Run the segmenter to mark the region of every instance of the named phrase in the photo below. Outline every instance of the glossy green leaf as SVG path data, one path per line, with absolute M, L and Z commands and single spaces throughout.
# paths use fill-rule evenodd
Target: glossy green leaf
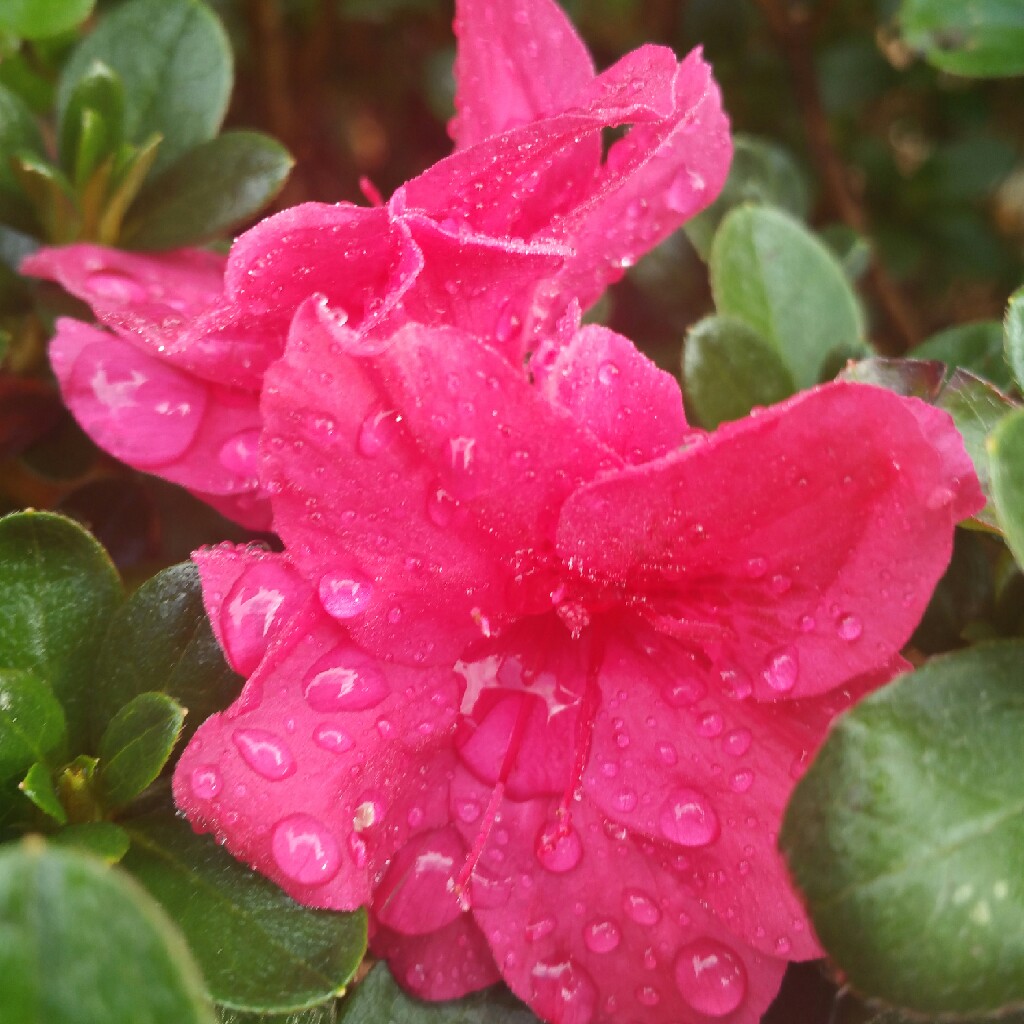
M 704 261 L 708 259 L 714 235 L 727 213 L 743 203 L 765 204 L 779 207 L 802 219 L 807 215 L 810 199 L 806 176 L 787 150 L 770 140 L 738 133 L 734 138 L 734 155 L 726 183 L 716 201 L 687 223 L 684 231 Z
M 989 438 L 988 447 L 991 470 L 991 485 L 998 520 L 1002 526 L 1006 540 L 1019 566 L 1024 567 L 1024 408 L 1004 419 Z
M 804 895 L 814 927 L 829 956 L 858 992 L 921 1013 L 988 1013 L 1024 999 L 1024 879 L 1019 867 L 1024 841 L 1024 774 L 1020 769 L 1021 738 L 1024 733 L 1024 691 L 1020 679 L 1024 641 L 1005 641 L 935 658 L 912 674 L 874 693 L 837 720 L 810 770 L 797 786 L 784 818 L 781 843 L 797 886 Z
M 103 549 L 84 529 L 72 521 L 50 513 L 24 512 L 0 519 L 0 574 L 5 584 L 0 590 L 0 665 L 28 669 L 47 682 L 63 706 L 72 738 L 78 736 L 86 713 L 96 700 L 95 660 L 108 621 L 122 598 L 121 580 Z
M 456 1001 L 440 1002 L 424 1002 L 410 997 L 398 986 L 384 963 L 378 963 L 341 1003 L 338 1019 L 339 1024 L 441 1024 L 537 1024 L 537 1018 L 504 987 L 491 988 Z
M 19 789 L 36 807 L 59 824 L 67 824 L 67 815 L 61 803 L 54 785 L 50 767 L 41 762 L 37 762 L 30 767 L 25 777 L 19 785 Z
M 1024 288 L 1018 290 L 1010 297 L 1004 320 L 1004 350 L 1006 361 L 1011 369 L 1019 390 L 1024 391 Z
M 50 688 L 38 675 L 15 668 L 0 668 L 0 781 L 19 775 L 37 761 L 41 761 L 64 742 L 66 734 L 65 715 Z M 4 623 L 0 617 L 0 645 L 3 640 Z
M 164 137 L 154 166 L 162 170 L 188 150 L 214 136 L 223 119 L 232 85 L 232 56 L 228 40 L 220 21 L 201 0 L 128 0 L 102 17 L 96 29 L 79 44 L 61 73 L 57 95 L 58 111 L 62 118 L 76 85 L 96 59 L 104 62 L 119 75 L 124 85 L 125 103 L 124 131 L 127 139 L 138 144 L 155 133 Z
M 101 737 L 97 751 L 100 763 L 99 781 L 104 800 L 109 807 L 119 807 L 129 802 L 144 791 L 158 776 L 169 758 L 181 733 L 186 711 L 172 698 L 163 693 L 149 692 L 135 697 L 114 716 Z
M 229 132 L 187 152 L 162 174 L 150 181 L 132 206 L 122 236 L 123 245 L 143 249 L 165 249 L 198 244 L 226 234 L 233 228 L 255 217 L 282 187 L 294 162 L 286 149 L 270 137 L 254 132 Z
M 770 207 L 745 206 L 730 212 L 715 237 L 710 260 L 712 290 L 719 313 L 741 319 L 775 346 L 798 387 L 805 388 L 817 383 L 833 351 L 864 351 L 864 328 L 860 307 L 839 261 L 809 230 L 786 213 Z
M 237 695 L 242 681 L 227 665 L 210 628 L 204 611 L 198 571 L 192 563 L 183 563 L 162 571 L 139 588 L 114 616 L 100 653 L 91 708 L 92 736 L 98 740 L 110 718 L 139 693 L 157 691 L 168 695 L 189 711 L 182 737 L 187 739 L 209 715 L 226 707 Z
M 995 387 L 963 370 L 957 370 L 948 380 L 935 403 L 950 413 L 964 440 L 965 447 L 971 457 L 983 491 L 989 500 L 987 505 L 975 518 L 986 525 L 995 528 L 999 525 L 992 503 L 992 482 L 988 456 L 986 450 L 986 440 L 999 422 L 1014 410 L 1014 406 L 1006 396 Z
M 211 838 L 196 836 L 188 824 L 171 815 L 157 814 L 126 822 L 133 844 L 123 863 L 151 892 L 183 930 L 204 972 L 209 990 L 217 1002 L 236 1009 L 285 1013 L 320 1003 L 348 984 L 366 949 L 366 918 L 363 911 L 350 914 L 313 910 L 299 905 L 268 880 L 239 863 Z
M 905 41 L 910 47 L 923 53 L 930 62 L 942 70 L 956 74 L 977 77 L 1018 75 L 1024 73 L 1024 7 L 1016 0 L 902 0 L 899 17 Z
M 683 352 L 683 382 L 687 406 L 702 426 L 711 430 L 723 422 L 744 417 L 756 406 L 767 406 L 791 396 L 797 390 L 776 349 L 743 321 L 728 317 L 716 316 L 704 319 L 694 326 L 687 337 Z
M 98 821 L 68 825 L 47 838 L 49 842 L 87 852 L 111 864 L 119 862 L 128 850 L 130 845 L 130 839 L 124 828 L 112 822 Z
M 181 938 L 152 899 L 128 878 L 91 857 L 34 840 L 0 850 L 0 1020 L 14 1024 L 194 1024 L 214 1024 L 215 1018 L 205 996 L 200 976 Z
M 35 218 L 42 227 L 46 240 L 59 244 L 69 243 L 77 238 L 81 220 L 73 187 L 60 169 L 33 154 L 23 152 L 12 158 L 11 165 L 21 188 L 32 204 Z
M 93 10 L 96 0 L 4 0 L 0 5 L 0 29 L 8 30 L 20 37 L 34 39 L 49 37 L 68 31 L 83 22 Z
M 938 360 L 953 368 L 960 367 L 1003 388 L 1011 385 L 1011 375 L 1004 353 L 1002 325 L 997 321 L 981 321 L 954 327 L 940 332 L 908 352 L 908 358 L 923 360 Z
M 336 1000 L 331 1001 L 309 1009 L 286 1015 L 253 1013 L 232 1010 L 228 1008 L 219 1008 L 220 1024 L 336 1024 L 337 1018 Z
M 124 87 L 118 75 L 102 61 L 96 60 L 89 65 L 80 79 L 76 82 L 60 120 L 58 150 L 63 168 L 80 187 L 103 158 L 122 143 L 125 105 Z

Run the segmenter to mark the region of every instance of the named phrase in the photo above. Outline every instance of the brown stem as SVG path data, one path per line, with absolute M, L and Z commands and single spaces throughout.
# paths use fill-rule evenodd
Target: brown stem
M 822 181 L 827 199 L 841 220 L 856 232 L 870 240 L 870 226 L 866 211 L 852 188 L 846 168 L 833 142 L 827 115 L 822 102 L 813 55 L 813 40 L 832 4 L 826 0 L 811 14 L 787 7 L 784 0 L 753 0 L 761 11 L 787 63 L 802 116 L 810 152 Z M 916 314 L 878 256 L 877 246 L 871 245 L 872 259 L 868 272 L 867 282 L 890 324 L 893 334 L 882 347 L 890 354 L 900 354 L 920 342 L 922 334 Z

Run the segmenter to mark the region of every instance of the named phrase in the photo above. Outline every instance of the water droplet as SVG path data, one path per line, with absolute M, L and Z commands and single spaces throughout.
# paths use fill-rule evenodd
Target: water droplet
M 792 582 L 791 578 L 783 574 L 776 574 L 771 579 L 769 583 L 769 589 L 775 596 L 780 596 L 788 592 L 792 587 Z
M 298 813 L 282 819 L 274 828 L 271 841 L 271 848 L 274 859 L 280 869 L 289 879 L 304 885 L 321 885 L 331 880 L 338 872 L 340 865 L 340 854 L 336 840 L 320 821 L 308 814 Z
M 726 669 L 721 671 L 720 676 L 726 696 L 730 699 L 738 701 L 746 700 L 753 693 L 753 686 L 748 676 L 741 669 Z
M 758 579 L 764 576 L 767 570 L 767 563 L 766 559 L 759 557 L 755 557 L 748 560 L 746 564 L 746 575 L 751 579 Z
M 623 895 L 623 908 L 627 916 L 636 923 L 646 926 L 652 926 L 658 923 L 662 916 L 659 908 L 653 899 L 645 893 L 636 889 L 625 889 Z
M 193 770 L 190 777 L 190 786 L 193 793 L 199 799 L 208 800 L 214 798 L 222 789 L 222 779 L 220 773 L 214 765 L 203 765 Z
M 476 468 L 475 448 L 477 443 L 475 437 L 459 436 L 450 439 L 446 445 L 445 456 L 452 493 L 457 497 L 467 497 L 471 492 L 472 483 Z
M 316 662 L 307 675 L 304 691 L 305 700 L 313 710 L 320 712 L 351 711 L 362 711 L 377 706 L 387 697 L 390 691 L 384 676 L 372 661 L 358 649 L 346 646 L 340 646 Z
M 610 361 L 605 361 L 599 365 L 597 373 L 598 379 L 601 384 L 606 386 L 610 385 L 618 378 L 620 371 L 618 365 Z
M 455 812 L 459 820 L 467 824 L 471 824 L 479 819 L 482 812 L 480 804 L 473 800 L 465 799 L 461 799 L 455 801 Z
M 439 527 L 444 528 L 450 525 L 454 516 L 457 505 L 453 497 L 442 487 L 429 492 L 427 496 L 427 514 L 431 521 Z
M 542 939 L 553 932 L 556 926 L 555 920 L 550 917 L 544 917 L 526 926 L 525 931 L 525 936 L 529 942 L 534 943 Z
M 746 973 L 739 957 L 725 945 L 710 939 L 701 939 L 683 948 L 677 957 L 674 968 L 676 983 L 681 995 L 694 1010 L 712 1017 L 723 1017 L 737 1009 L 745 997 L 747 989 Z
M 223 444 L 219 450 L 218 457 L 221 465 L 231 473 L 248 480 L 258 476 L 259 468 L 258 457 L 260 432 L 254 429 L 240 432 Z
M 129 304 L 149 300 L 149 289 L 141 283 L 128 275 L 114 271 L 98 271 L 89 275 L 86 281 L 86 288 L 97 298 L 118 304 Z
M 395 443 L 401 432 L 401 417 L 396 410 L 379 408 L 367 415 L 360 427 L 357 440 L 358 451 L 365 457 L 372 458 Z
M 346 732 L 336 726 L 329 724 L 321 724 L 314 732 L 314 742 L 323 749 L 340 754 L 354 748 L 354 741 Z
M 792 946 L 791 942 L 786 936 L 780 936 L 775 943 L 775 951 L 779 956 L 784 957 L 790 953 Z
M 666 742 L 661 742 L 658 746 L 657 750 L 660 758 L 664 764 L 671 766 L 677 763 L 678 757 L 675 748 L 670 744 Z
M 660 995 L 657 989 L 652 986 L 647 985 L 638 987 L 635 993 L 637 1001 L 647 1007 L 655 1007 L 660 1001 Z
M 424 811 L 418 807 L 412 807 L 407 814 L 407 822 L 410 828 L 417 829 L 423 823 L 425 816 Z
M 703 737 L 712 738 L 719 736 L 722 732 L 724 728 L 724 720 L 722 715 L 716 712 L 712 712 L 699 716 L 697 724 L 697 733 Z
M 261 729 L 238 729 L 232 735 L 232 741 L 247 765 L 258 774 L 271 781 L 278 781 L 294 774 L 296 767 L 295 759 L 287 745 L 279 738 L 272 733 Z
M 597 1002 L 597 991 L 593 981 L 583 968 L 570 959 L 555 963 L 542 961 L 535 962 L 530 971 L 531 991 L 529 1000 L 530 1006 L 542 1020 L 557 1020 L 569 1024 L 588 1024 L 593 1018 Z
M 325 610 L 335 619 L 344 620 L 351 619 L 364 611 L 372 596 L 372 586 L 366 578 L 357 572 L 331 571 L 321 577 L 318 589 L 321 602 Z
M 671 707 L 680 708 L 691 706 L 707 694 L 707 686 L 700 680 L 691 678 L 678 680 L 662 689 L 662 697 Z
M 707 798 L 696 789 L 680 788 L 672 791 L 660 810 L 659 824 L 662 834 L 671 841 L 684 846 L 704 846 L 714 841 L 720 833 L 719 821 Z
M 348 843 L 353 862 L 357 868 L 362 868 L 366 865 L 368 858 L 366 842 L 356 833 L 352 832 L 349 837 Z
M 754 779 L 754 775 L 752 771 L 746 769 L 735 772 L 730 778 L 730 788 L 738 794 L 747 792 L 752 786 Z
M 863 627 L 860 619 L 853 615 L 845 615 L 837 622 L 837 633 L 840 638 L 848 641 L 852 641 L 858 639 L 862 635 Z
M 537 858 L 542 867 L 554 873 L 565 873 L 575 868 L 579 863 L 582 856 L 582 843 L 577 832 L 568 821 L 550 823 L 542 829 L 538 837 L 535 850 Z
M 617 924 L 610 920 L 603 919 L 593 921 L 584 928 L 584 942 L 591 951 L 597 953 L 605 953 L 610 952 L 617 948 L 621 939 L 621 931 Z
M 614 802 L 617 809 L 627 813 L 635 809 L 637 805 L 638 799 L 637 793 L 631 789 L 623 789 L 616 797 Z
M 762 672 L 762 677 L 769 687 L 777 692 L 784 693 L 791 691 L 796 683 L 799 674 L 797 652 L 792 648 L 787 647 L 779 650 L 770 656 Z
M 811 633 L 816 627 L 816 621 L 811 615 L 802 615 L 798 624 L 802 633 Z
M 748 729 L 742 728 L 727 734 L 723 739 L 722 744 L 727 753 L 735 757 L 739 757 L 746 753 L 750 747 L 752 742 L 752 734 Z

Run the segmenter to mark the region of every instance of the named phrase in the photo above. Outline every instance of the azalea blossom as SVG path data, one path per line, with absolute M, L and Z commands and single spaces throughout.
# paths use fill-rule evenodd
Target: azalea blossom
M 405 323 L 446 324 L 498 339 L 511 358 L 520 356 L 547 337 L 574 302 L 587 307 L 632 263 L 715 198 L 727 173 L 732 148 L 718 90 L 698 51 L 681 62 L 665 47 L 643 46 L 600 74 L 555 0 L 461 0 L 457 5 L 457 116 L 452 127 L 458 150 L 397 190 L 385 206 L 305 204 L 268 219 L 237 239 L 227 260 L 195 250 L 152 256 L 82 245 L 43 250 L 23 262 L 24 272 L 53 279 L 90 305 L 105 330 L 62 318 L 50 352 L 67 406 L 97 443 L 121 460 L 184 486 L 235 520 L 257 529 L 270 526 L 270 505 L 258 478 L 259 395 L 264 371 L 282 352 L 289 323 L 299 305 L 312 294 L 324 294 L 337 314 L 368 335 L 386 336 Z M 622 124 L 633 126 L 602 156 L 602 130 Z
M 975 475 L 950 418 L 929 405 L 861 384 L 831 383 L 707 435 L 686 426 L 678 385 L 623 338 L 603 328 L 562 323 L 562 343 L 541 349 L 527 367 L 508 358 L 499 339 L 446 326 L 407 324 L 388 337 L 371 338 L 342 324 L 324 299 L 311 299 L 295 315 L 284 356 L 267 371 L 262 403 L 262 472 L 283 554 L 227 545 L 197 553 L 208 615 L 230 663 L 248 679 L 237 703 L 201 726 L 175 769 L 174 798 L 192 822 L 307 905 L 339 909 L 370 907 L 372 948 L 410 991 L 430 999 L 451 998 L 502 979 L 545 1020 L 564 1024 L 758 1020 L 777 991 L 787 961 L 822 955 L 775 846 L 786 798 L 838 712 L 900 669 L 899 654 L 950 557 L 954 524 L 983 504 Z

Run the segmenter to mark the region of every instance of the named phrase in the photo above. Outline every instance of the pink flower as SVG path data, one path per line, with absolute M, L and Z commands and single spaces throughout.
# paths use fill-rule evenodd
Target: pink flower
M 787 960 L 821 955 L 774 844 L 789 791 L 839 711 L 900 669 L 899 655 L 950 555 L 954 523 L 983 504 L 973 471 L 949 417 L 928 405 L 862 385 L 827 385 L 709 435 L 686 429 L 678 386 L 619 336 L 596 326 L 573 331 L 524 370 L 489 341 L 451 327 L 408 324 L 389 338 L 370 339 L 339 324 L 315 299 L 298 310 L 284 356 L 268 370 L 263 399 L 262 472 L 285 553 L 224 546 L 197 554 L 209 616 L 230 662 L 249 679 L 235 706 L 203 724 L 177 766 L 173 792 L 191 821 L 308 905 L 344 909 L 370 905 L 373 948 L 411 991 L 431 999 L 450 998 L 503 978 L 545 1021 L 757 1021 L 777 990 Z
M 95 441 L 123 461 L 181 484 L 234 519 L 257 529 L 269 525 L 269 505 L 257 475 L 258 402 L 263 373 L 281 353 L 290 320 L 304 299 L 322 293 L 349 324 L 370 336 L 384 336 L 410 321 L 457 326 L 495 339 L 516 359 L 547 335 L 574 302 L 587 307 L 629 265 L 714 199 L 724 180 L 732 150 L 718 91 L 698 52 L 679 63 L 668 49 L 646 45 L 597 76 L 587 52 L 554 0 L 459 0 L 457 152 L 398 190 L 384 208 L 306 204 L 268 219 L 238 238 L 226 262 L 196 250 L 149 257 L 82 245 L 42 251 L 24 262 L 25 272 L 53 279 L 88 303 L 109 332 L 61 319 L 53 346 L 53 364 L 67 404 Z M 602 130 L 622 123 L 634 126 L 602 159 Z

